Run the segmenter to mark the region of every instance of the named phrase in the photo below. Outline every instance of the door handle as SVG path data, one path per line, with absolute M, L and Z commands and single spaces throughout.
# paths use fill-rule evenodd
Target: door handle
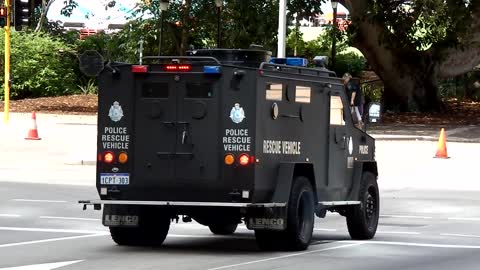
M 186 142 L 187 132 L 185 129 L 182 133 L 182 144 L 185 144 Z

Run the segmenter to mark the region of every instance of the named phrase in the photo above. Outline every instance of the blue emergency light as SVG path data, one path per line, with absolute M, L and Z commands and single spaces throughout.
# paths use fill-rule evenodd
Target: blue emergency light
M 207 74 L 220 74 L 221 72 L 221 67 L 219 66 L 204 66 L 204 73 Z
M 306 67 L 308 64 L 308 60 L 304 58 L 292 57 L 289 57 L 285 58 L 271 58 L 270 63 L 273 64 L 278 64 L 285 65 L 302 67 Z

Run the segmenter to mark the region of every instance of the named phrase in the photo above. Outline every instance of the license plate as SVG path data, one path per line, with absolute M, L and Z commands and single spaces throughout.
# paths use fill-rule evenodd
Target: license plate
M 100 174 L 100 183 L 103 185 L 129 185 L 129 174 L 127 173 L 115 173 L 117 174 L 111 173 L 104 173 Z

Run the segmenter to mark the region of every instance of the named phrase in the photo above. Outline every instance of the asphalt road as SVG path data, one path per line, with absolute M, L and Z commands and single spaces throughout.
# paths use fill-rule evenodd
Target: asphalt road
M 114 244 L 100 220 L 101 212 L 91 210 L 83 211 L 77 201 L 83 199 L 96 198 L 96 190 L 92 187 L 0 182 L 0 269 L 22 270 L 71 269 L 304 269 L 423 269 L 473 269 L 478 269 L 480 261 L 480 192 L 402 189 L 383 192 L 380 224 L 376 238 L 370 241 L 350 241 L 344 218 L 336 214 L 327 215 L 326 219 L 316 219 L 314 242 L 306 252 L 263 252 L 258 250 L 252 232 L 240 227 L 232 237 L 221 237 L 212 235 L 207 228 L 194 223 L 172 224 L 170 233 L 163 247 L 149 248 L 120 247 Z

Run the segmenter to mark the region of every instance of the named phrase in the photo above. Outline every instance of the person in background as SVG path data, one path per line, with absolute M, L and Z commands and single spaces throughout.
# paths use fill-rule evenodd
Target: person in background
M 348 102 L 350 102 L 351 112 L 354 119 L 354 123 L 356 124 L 358 128 L 363 129 L 362 112 L 363 111 L 362 104 L 362 93 L 359 85 L 352 80 L 352 76 L 348 73 L 345 73 L 342 78 L 344 83 L 348 98 Z

